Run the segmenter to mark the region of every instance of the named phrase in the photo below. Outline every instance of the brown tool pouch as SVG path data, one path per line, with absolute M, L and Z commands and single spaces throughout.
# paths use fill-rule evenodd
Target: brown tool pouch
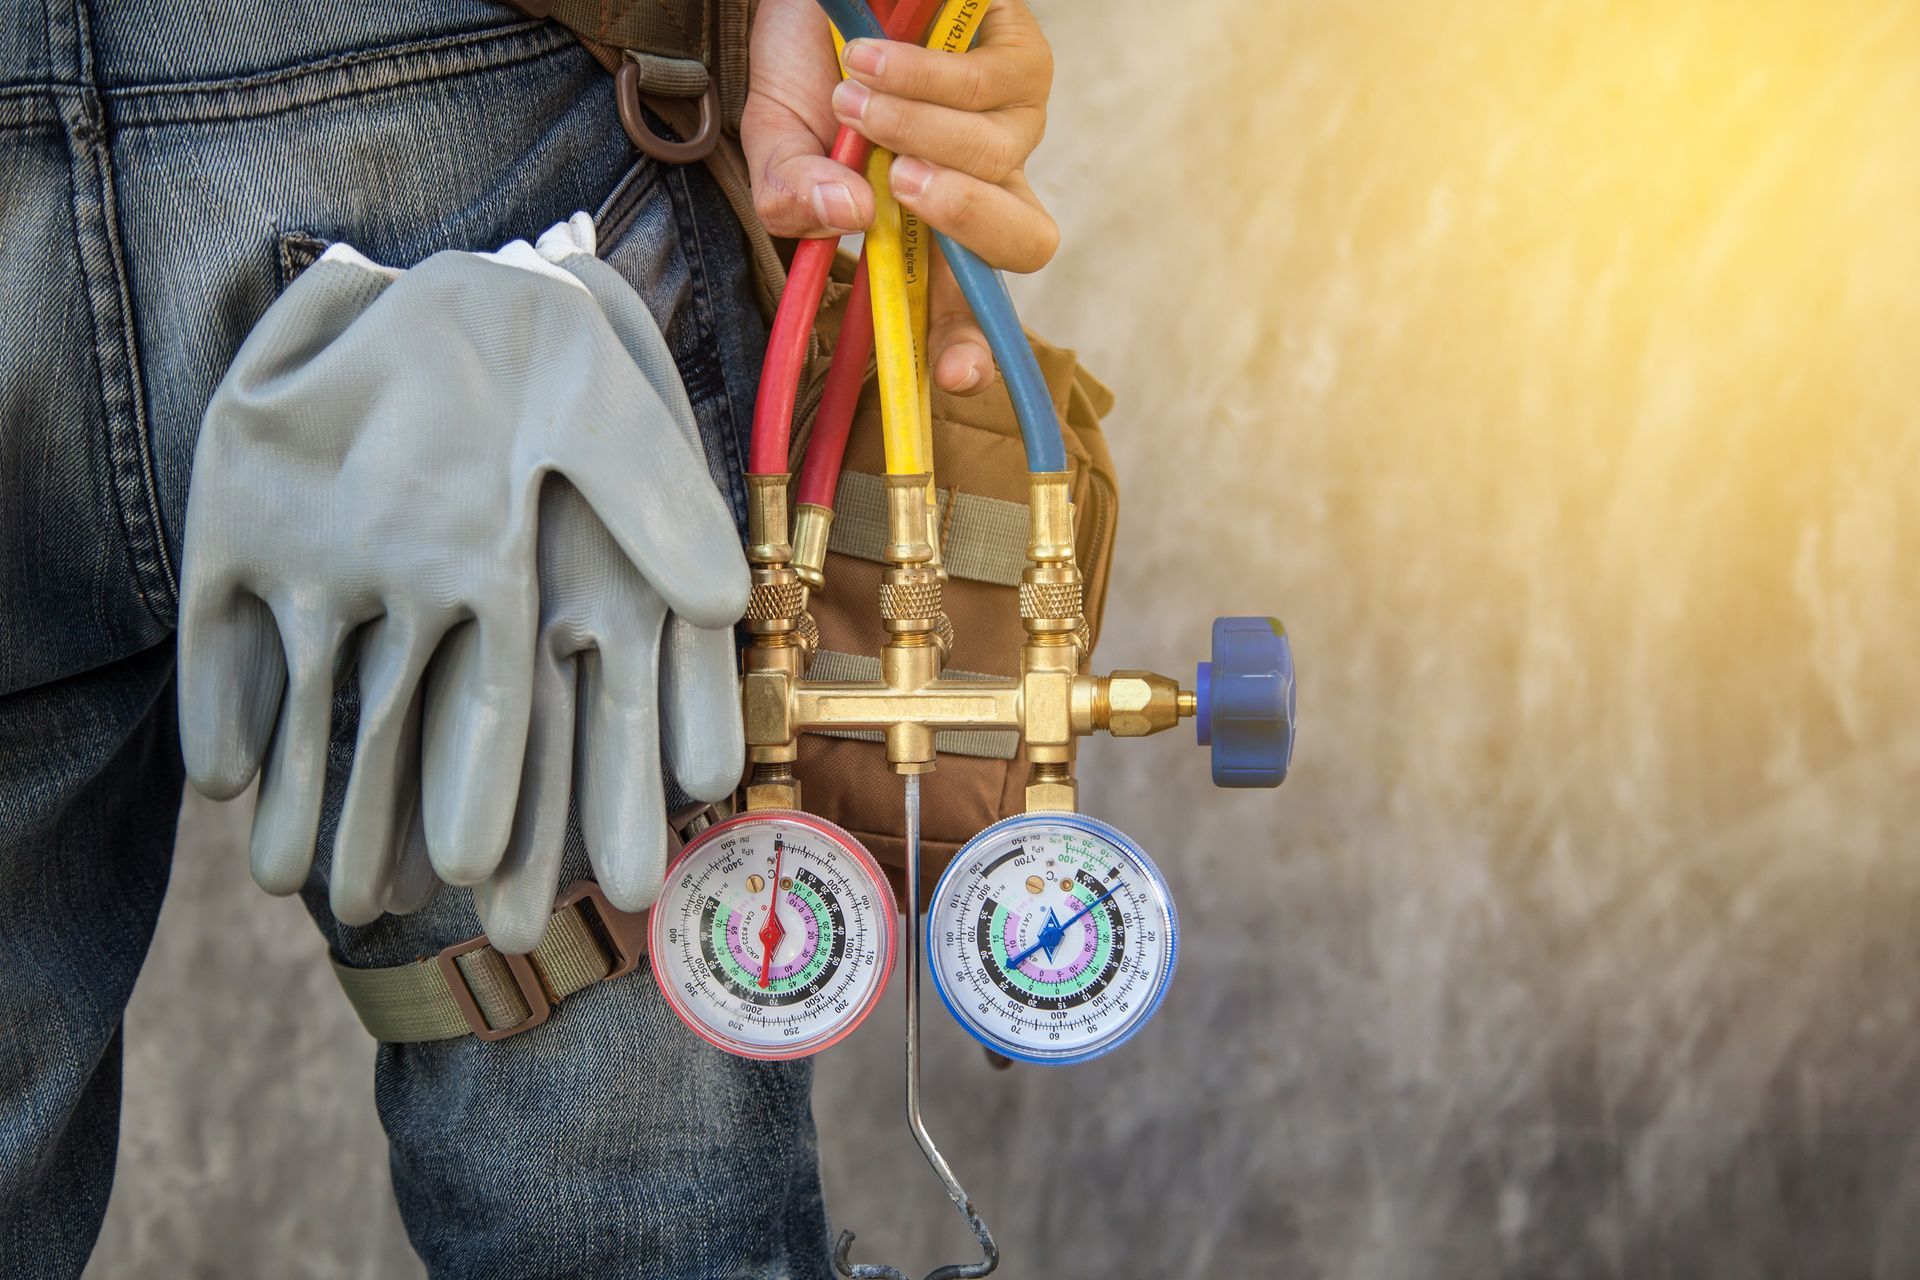
M 943 560 L 949 575 L 943 598 L 956 638 L 944 674 L 954 680 L 973 675 L 1017 676 L 1024 637 L 1017 593 L 1028 541 L 1027 466 L 1019 426 L 1001 382 L 986 391 L 968 398 L 933 391 L 932 412 Z M 882 435 L 875 381 L 870 377 L 854 420 L 836 501 L 825 566 L 825 589 L 809 602 L 821 639 L 808 675 L 817 679 L 876 679 L 883 639 L 876 604 L 882 576 L 886 524 Z M 1073 352 L 1032 340 L 1061 422 L 1072 476 L 1077 557 L 1085 579 L 1085 617 L 1097 637 L 1109 578 L 1118 511 L 1117 479 L 1099 420 L 1112 407 L 1111 393 L 1080 366 Z M 922 806 L 923 874 L 928 884 L 964 842 L 989 824 L 1022 809 L 1028 765 L 1016 734 L 1009 732 L 938 733 L 939 769 L 924 781 Z M 804 806 L 857 835 L 892 872 L 904 863 L 901 780 L 890 770 L 878 732 L 802 735 L 797 769 Z M 848 294 L 854 259 L 841 254 L 818 324 L 819 347 L 830 352 Z M 816 388 L 827 364 L 823 356 L 810 372 Z

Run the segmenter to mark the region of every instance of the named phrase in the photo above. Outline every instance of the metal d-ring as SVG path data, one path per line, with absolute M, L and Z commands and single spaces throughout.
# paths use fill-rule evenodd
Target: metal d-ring
M 976 1280 L 996 1270 L 1000 1253 L 991 1233 L 925 1127 L 920 1106 L 920 1064 L 919 971 L 920 967 L 919 872 L 920 777 L 910 773 L 905 780 L 905 834 L 906 1068 L 906 1101 L 910 1128 L 927 1161 L 943 1183 L 951 1200 L 966 1219 L 980 1244 L 983 1255 L 982 1262 L 942 1266 L 929 1273 L 925 1280 Z M 905 1273 L 884 1264 L 849 1264 L 849 1253 L 855 1237 L 851 1230 L 843 1230 L 835 1246 L 834 1263 L 839 1274 L 852 1280 L 912 1280 Z
M 720 133 L 720 114 L 717 87 L 711 75 L 700 99 L 698 127 L 693 138 L 683 142 L 663 138 L 652 129 L 642 113 L 639 68 L 631 59 L 623 61 L 616 73 L 615 93 L 618 116 L 633 145 L 648 156 L 665 163 L 686 164 L 704 160 L 716 147 Z

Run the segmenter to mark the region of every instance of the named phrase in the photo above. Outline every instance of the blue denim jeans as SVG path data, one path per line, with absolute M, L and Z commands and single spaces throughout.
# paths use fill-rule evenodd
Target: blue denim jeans
M 705 171 L 637 162 L 617 122 L 606 77 L 564 31 L 485 0 L 0 0 L 0 1141 L 0 1272 L 9 1277 L 77 1276 L 99 1231 L 112 1177 L 118 1126 L 121 1021 L 167 882 L 183 773 L 175 732 L 173 632 L 185 491 L 202 408 L 248 328 L 321 243 L 346 240 L 380 262 L 406 266 L 442 248 L 491 249 L 584 209 L 597 210 L 601 250 L 647 299 L 677 355 L 719 484 L 743 517 L 740 469 L 763 330 L 750 298 L 741 232 Z M 390 1139 L 392 1180 L 411 1239 L 435 1276 L 821 1277 L 830 1274 L 806 1064 L 764 1064 L 722 1055 L 680 1027 L 644 975 L 579 992 L 542 1029 L 492 1045 L 470 1039 L 378 1048 L 376 1100 Z M 352 966 L 399 964 L 479 932 L 467 894 L 447 890 L 419 914 L 346 929 L 327 914 L 324 857 L 305 898 L 333 953 Z M 336 815 L 354 735 L 354 691 L 340 693 L 328 811 Z M 586 873 L 576 829 L 568 877 Z M 282 1270 L 264 1257 L 247 1261 L 251 1274 Z

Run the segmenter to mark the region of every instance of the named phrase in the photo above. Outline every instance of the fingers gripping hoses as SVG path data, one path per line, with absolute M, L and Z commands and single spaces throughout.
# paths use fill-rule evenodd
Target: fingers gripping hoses
M 1000 276 L 976 256 L 943 233 L 936 233 L 936 240 L 990 346 L 1004 377 L 1021 427 L 1030 471 L 1057 472 L 1066 470 L 1064 443 L 1052 400 Z M 886 39 L 888 36 L 863 0 L 817 0 L 837 28 L 847 38 Z M 876 199 L 883 198 L 884 180 L 875 184 Z
M 760 474 L 781 474 L 787 471 L 791 422 L 809 338 L 839 240 L 832 236 L 800 241 L 789 267 L 788 277 L 771 330 L 756 401 L 748 470 Z M 901 0 L 888 17 L 886 33 L 901 39 L 916 39 L 926 27 L 940 0 Z M 872 145 L 856 131 L 842 127 L 829 153 L 835 161 L 861 171 Z

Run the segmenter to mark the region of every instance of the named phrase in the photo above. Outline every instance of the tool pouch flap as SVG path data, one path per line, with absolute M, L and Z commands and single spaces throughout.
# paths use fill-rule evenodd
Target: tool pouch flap
M 1026 561 L 1028 522 L 1026 459 L 1018 424 L 1002 383 L 970 398 L 932 392 L 933 436 L 943 559 L 950 576 L 943 598 L 956 635 L 945 676 L 1017 676 L 1025 633 L 1019 616 L 1018 586 Z M 825 571 L 826 587 L 810 602 L 821 639 L 809 676 L 830 679 L 877 679 L 883 638 L 877 611 L 886 531 L 882 434 L 875 381 L 870 375 L 854 421 L 836 501 Z M 1080 366 L 1073 352 L 1029 336 L 1063 426 L 1076 514 L 1076 551 L 1086 584 L 1085 613 L 1097 638 L 1103 612 L 1118 511 L 1116 479 L 1099 420 L 1112 406 L 1112 394 Z M 1023 808 L 1027 763 L 1016 733 L 1009 732 L 940 732 L 938 769 L 924 783 L 922 817 L 923 878 L 928 885 L 962 844 L 984 827 Z M 888 766 L 878 732 L 803 733 L 797 767 L 804 806 L 859 836 L 892 872 L 904 863 L 901 781 Z M 854 263 L 842 254 L 821 313 L 817 349 L 831 352 Z M 824 357 L 810 370 L 816 386 L 827 365 Z

